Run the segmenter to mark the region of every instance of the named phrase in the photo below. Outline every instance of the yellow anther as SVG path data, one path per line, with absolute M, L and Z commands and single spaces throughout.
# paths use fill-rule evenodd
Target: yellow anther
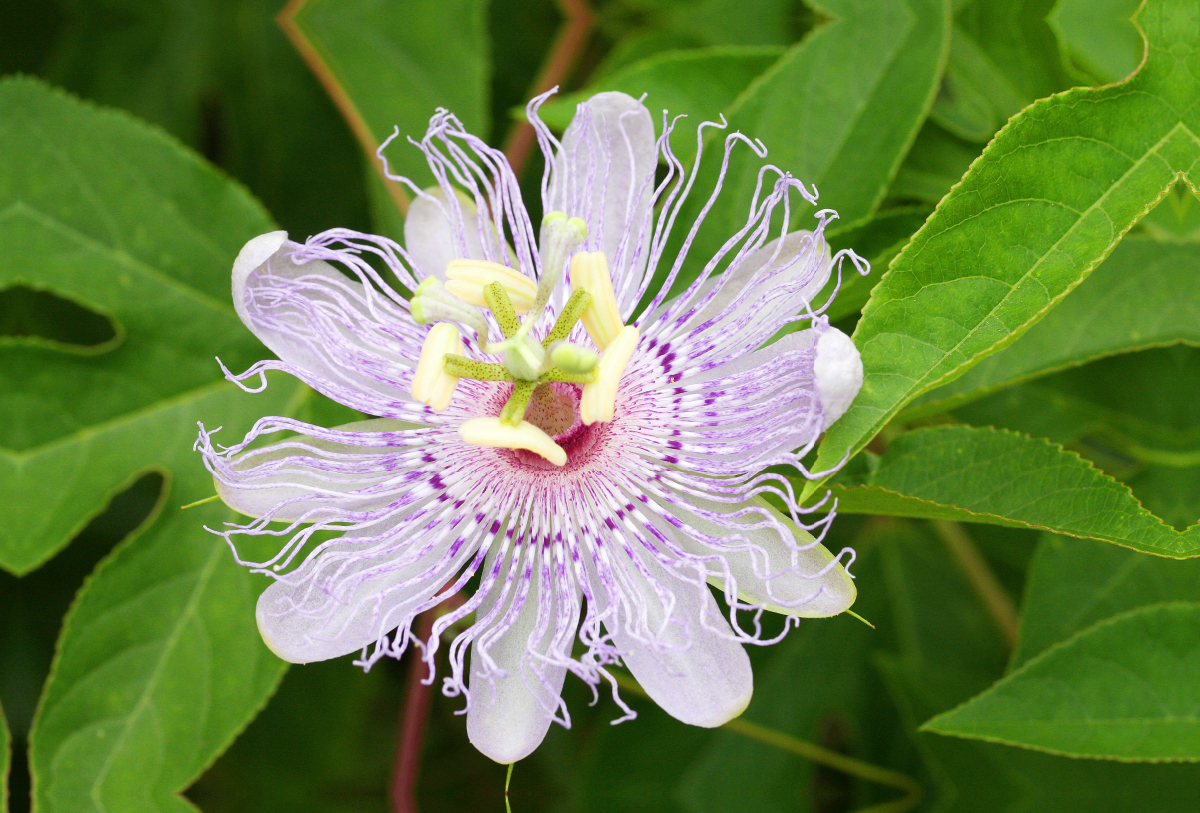
M 468 420 L 460 425 L 459 432 L 465 442 L 474 445 L 502 448 L 527 450 L 537 454 L 557 466 L 563 466 L 567 459 L 566 452 L 544 431 L 528 421 L 522 421 L 516 426 L 505 424 L 497 417 L 485 417 Z
M 593 382 L 584 385 L 580 403 L 580 416 L 584 424 L 612 421 L 615 413 L 615 403 L 618 385 L 637 344 L 639 336 L 638 328 L 632 325 L 624 327 L 618 332 L 601 357 L 598 365 L 596 378 Z
M 537 286 L 535 282 L 519 272 L 498 263 L 483 260 L 455 259 L 448 263 L 446 272 L 447 282 L 445 286 L 447 290 L 470 304 L 480 307 L 486 307 L 483 291 L 484 287 L 494 282 L 500 284 L 508 294 L 516 313 L 522 314 L 529 310 L 537 295 Z
M 464 349 L 458 328 L 449 322 L 438 322 L 430 331 L 423 344 L 419 360 L 412 380 L 411 393 L 414 399 L 429 406 L 436 412 L 442 412 L 449 406 L 459 379 L 446 372 L 444 358 L 447 354 L 464 355 Z
M 591 296 L 591 300 L 582 317 L 584 325 L 598 347 L 603 351 L 611 343 L 624 326 L 617 304 L 606 257 L 602 252 L 580 252 L 573 257 L 571 267 L 571 283 L 574 288 L 584 288 Z

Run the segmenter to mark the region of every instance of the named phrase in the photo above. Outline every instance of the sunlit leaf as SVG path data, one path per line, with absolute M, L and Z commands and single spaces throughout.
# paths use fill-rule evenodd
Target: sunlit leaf
M 958 379 L 925 395 L 914 404 L 913 413 L 943 409 L 1013 383 L 1101 357 L 1146 347 L 1179 343 L 1200 344 L 1200 245 L 1159 243 L 1155 241 L 1127 239 L 1067 298 L 1005 350 L 990 356 Z
M 927 389 L 952 380 L 988 354 L 1003 348 L 1049 311 L 1103 259 L 1129 227 L 1181 177 L 1195 184 L 1191 174 L 1200 156 L 1200 109 L 1190 103 L 1200 89 L 1195 65 L 1200 61 L 1189 4 L 1181 0 L 1165 0 L 1145 6 L 1139 19 L 1150 40 L 1150 60 L 1127 83 L 1098 89 L 1075 89 L 1031 105 L 1000 132 L 953 193 L 947 197 L 877 285 L 855 333 L 866 371 L 866 383 L 852 407 L 828 433 L 815 466 L 820 470 L 861 449 L 902 406 Z
M 1026 813 L 1030 811 L 1053 811 L 1057 813 L 1123 813 L 1136 810 L 1186 811 L 1193 805 L 1194 787 L 1200 780 L 1200 766 L 1193 764 L 1146 764 L 1067 758 L 1008 746 L 914 731 L 913 738 L 937 786 L 935 808 L 948 813 Z M 950 667 L 934 664 L 915 666 L 880 658 L 880 668 L 912 730 L 932 714 L 945 709 L 947 700 L 963 687 Z M 952 651 L 957 641 L 947 638 L 944 651 Z
M 1200 525 L 1180 533 L 1141 507 L 1127 488 L 1076 455 L 1050 442 L 992 428 L 943 427 L 911 431 L 892 442 L 885 454 L 844 470 L 832 483 L 840 512 L 951 519 L 1049 530 L 1068 535 L 1098 539 L 1148 553 L 1177 558 L 1200 555 Z
M 1039 810 L 1067 813 L 1121 812 L 1136 810 L 1186 811 L 1191 803 L 1191 788 L 1200 778 L 1200 766 L 1129 764 L 1064 758 L 1012 747 L 916 731 L 920 724 L 977 694 L 999 675 L 1005 654 L 1001 640 L 960 571 L 937 542 L 911 530 L 894 533 L 892 545 L 884 547 L 886 583 L 899 645 L 897 655 L 880 653 L 873 659 L 926 767 L 931 809 L 960 813 L 1023 813 Z
M 233 562 L 227 545 L 204 530 L 234 518 L 219 502 L 181 511 L 180 506 L 213 495 L 212 480 L 191 448 L 196 426 L 187 419 L 151 429 L 161 465 L 171 476 L 160 515 L 106 559 L 91 576 L 68 615 L 30 737 L 30 762 L 38 813 L 117 810 L 135 813 L 193 809 L 178 796 L 265 703 L 286 666 L 263 646 L 254 622 L 254 604 L 262 584 Z M 227 384 L 216 385 L 188 400 L 191 413 L 224 423 L 230 436 L 240 436 L 262 414 L 284 414 L 295 407 L 294 398 L 305 389 L 279 377 L 259 396 L 244 394 Z

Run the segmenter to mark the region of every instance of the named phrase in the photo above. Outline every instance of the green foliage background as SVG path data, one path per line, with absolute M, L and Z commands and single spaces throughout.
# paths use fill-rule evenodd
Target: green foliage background
M 821 191 L 821 205 L 841 212 L 830 242 L 856 248 L 875 265 L 869 278 L 847 278 L 831 314 L 861 349 L 867 376 L 861 396 L 822 442 L 815 468 L 851 459 L 831 480 L 805 486 L 812 499 L 831 489 L 842 513 L 827 544 L 857 548 L 858 611 L 875 629 L 847 617 L 806 622 L 780 645 L 753 651 L 757 690 L 741 724 L 711 731 L 686 727 L 626 691 L 640 718 L 613 728 L 614 708 L 567 682 L 573 729 L 556 729 L 513 776 L 514 811 L 812 812 L 883 811 L 1196 811 L 1200 773 L 1200 204 L 1200 6 L 1185 0 L 981 0 L 594 0 L 590 28 L 544 118 L 560 129 L 590 92 L 618 88 L 688 117 L 675 133 L 679 155 L 695 153 L 693 123 L 718 117 L 767 145 L 772 161 Z M 435 106 L 446 106 L 495 145 L 515 131 L 572 3 L 549 0 L 306 0 L 276 23 L 281 0 L 9 0 L 0 10 L 0 238 L 0 742 L 1 812 L 386 811 L 408 662 L 361 673 L 346 660 L 287 669 L 258 640 L 251 608 L 261 587 L 203 527 L 231 518 L 218 503 L 180 510 L 212 491 L 191 444 L 199 418 L 237 435 L 262 414 L 288 414 L 326 425 L 347 421 L 346 411 L 281 376 L 255 397 L 224 383 L 213 356 L 240 370 L 266 352 L 238 321 L 229 302 L 229 265 L 246 238 L 280 226 L 297 239 L 336 225 L 400 236 L 403 213 L 366 150 L 393 131 L 419 136 Z M 503 810 L 504 770 L 470 748 L 455 704 L 437 696 L 430 707 L 416 798 L 421 811 Z M 731 163 L 726 196 L 699 233 L 697 258 L 742 222 L 758 166 L 743 152 Z M 392 168 L 421 182 L 429 178 L 416 149 L 390 148 Z M 542 166 L 534 155 L 521 178 L 533 208 Z

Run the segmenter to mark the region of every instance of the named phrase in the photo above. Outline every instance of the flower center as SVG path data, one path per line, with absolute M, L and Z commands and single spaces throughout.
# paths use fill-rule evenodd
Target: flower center
M 447 266 L 447 285 L 428 277 L 414 292 L 410 310 L 417 324 L 439 323 L 427 334 L 413 378 L 412 396 L 437 412 L 448 408 L 459 378 L 512 382 L 511 395 L 498 416 L 464 421 L 458 431 L 466 443 L 533 452 L 556 466 L 565 465 L 568 454 L 555 439 L 577 427 L 613 421 L 618 384 L 638 343 L 639 333 L 636 326 L 623 324 L 605 254 L 598 252 L 570 254 L 586 239 L 584 221 L 554 211 L 543 221 L 543 270 L 537 283 L 516 270 L 487 260 L 454 260 Z M 570 257 L 571 293 L 548 334 L 540 341 L 532 334 Z M 454 322 L 474 328 L 480 352 L 500 359 L 494 363 L 468 358 Z M 573 327 L 581 321 L 600 353 L 567 341 Z M 505 338 L 494 343 L 488 335 L 488 323 L 478 308 L 488 307 Z
M 579 389 L 574 385 L 562 383 L 542 383 L 534 389 L 523 418 L 553 438 L 570 429 L 578 418 L 578 409 L 580 400 Z
M 553 382 L 540 385 L 536 388 L 524 415 L 524 420 L 532 424 L 545 433 L 565 452 L 566 462 L 560 467 L 536 452 L 521 448 L 511 449 L 512 458 L 524 467 L 548 471 L 571 471 L 584 464 L 599 440 L 607 432 L 603 424 L 585 424 L 581 416 L 582 388 L 576 384 Z

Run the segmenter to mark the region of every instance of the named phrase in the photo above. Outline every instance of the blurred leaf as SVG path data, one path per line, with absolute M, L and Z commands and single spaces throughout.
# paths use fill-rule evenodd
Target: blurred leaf
M 692 38 L 698 45 L 788 45 L 800 38 L 803 32 L 804 7 L 793 0 L 686 0 L 673 4 L 660 18 L 660 26 L 674 33 Z
M 365 674 L 345 657 L 326 662 L 309 664 L 290 669 L 266 708 L 229 749 L 187 793 L 187 797 L 207 813 L 231 813 L 243 811 L 261 813 L 293 813 L 309 810 L 325 813 L 384 813 L 389 810 L 387 785 L 393 762 L 403 686 L 395 670 L 385 663 Z M 282 759 L 282 744 L 286 742 L 286 757 Z
M 1194 809 L 1194 788 L 1200 780 L 1200 766 L 1193 764 L 1154 764 L 1072 759 L 1007 746 L 915 732 L 916 725 L 947 706 L 945 687 L 962 688 L 948 667 L 932 663 L 918 666 L 881 658 L 878 664 L 906 720 L 938 789 L 931 809 L 946 813 L 1027 813 L 1041 810 L 1056 813 L 1128 813 L 1132 811 L 1156 811 L 1160 813 L 1188 813 Z
M 1048 438 L 1059 443 L 1075 445 L 1082 439 L 1096 437 L 1133 460 L 1182 467 L 1200 465 L 1200 426 L 1196 426 L 1194 406 L 1200 396 L 1200 350 L 1186 345 L 1174 345 L 1104 358 L 1081 367 L 1073 367 L 1009 389 L 955 409 L 954 417 L 975 424 L 991 424 Z
M 919 201 L 932 205 L 937 204 L 963 176 L 973 161 L 979 157 L 980 147 L 955 136 L 928 119 L 919 132 L 886 194 L 890 200 Z
M 1010 668 L 1022 665 L 1031 658 L 1094 624 L 1120 613 L 1148 605 L 1171 601 L 1200 601 L 1200 561 L 1173 561 L 1141 554 L 1092 540 L 1066 538 L 1048 534 L 1043 537 L 1029 573 L 1026 597 L 1022 612 L 1020 635 Z
M 213 2 L 153 2 L 149 0 L 58 0 L 67 22 L 46 63 L 46 78 L 84 97 L 134 112 L 138 116 L 158 124 L 184 142 L 199 148 L 205 138 L 204 105 L 214 90 L 210 79 L 216 66 L 220 8 Z
M 362 180 L 367 162 L 339 113 L 276 22 L 281 0 L 206 0 L 217 5 L 223 45 L 217 48 L 216 72 L 217 94 L 206 101 L 212 139 L 210 159 L 245 183 L 266 206 L 275 220 L 297 240 L 332 227 L 369 230 L 366 194 Z
M 992 425 L 1047 438 L 1074 450 L 1112 476 L 1126 483 L 1145 507 L 1179 530 L 1189 527 L 1200 517 L 1200 489 L 1196 488 L 1200 469 L 1200 429 L 1195 420 L 1195 405 L 1200 398 L 1200 350 L 1186 345 L 1174 345 L 1109 357 L 1016 386 L 954 409 L 954 419 L 977 425 Z
M 1095 77 L 1098 83 L 1116 82 L 1125 78 L 1137 68 L 1145 52 L 1145 44 L 1141 35 L 1131 21 L 1142 0 L 1059 0 L 1047 20 L 1057 33 L 1071 59 L 1082 70 Z
M 1138 609 L 1103 622 L 1042 653 L 969 702 L 926 723 L 921 730 L 1010 744 L 1070 756 L 1133 761 L 1200 760 L 1200 723 L 1195 713 L 1200 701 L 1200 650 L 1195 645 L 1195 632 L 1200 623 L 1200 603 L 1174 603 Z
M 406 176 L 423 187 L 433 182 L 423 154 L 404 141 L 407 136 L 420 140 L 434 111 L 441 106 L 456 114 L 471 133 L 486 139 L 489 135 L 489 91 L 490 61 L 485 0 L 308 0 L 296 6 L 291 20 L 320 62 L 319 73 L 370 154 L 367 159 L 374 161 L 373 149 L 398 127 L 400 139 L 388 153 L 393 173 Z
M 902 524 L 890 545 L 882 546 L 899 656 L 880 654 L 873 658 L 926 765 L 929 780 L 935 789 L 927 809 L 949 813 L 1027 813 L 1041 810 L 1056 813 L 1127 813 L 1139 810 L 1185 813 L 1193 808 L 1193 789 L 1200 778 L 1200 766 L 1131 764 L 1063 758 L 1012 747 L 916 732 L 919 724 L 975 695 L 999 675 L 1005 655 L 1003 645 L 966 582 L 938 543 Z
M 1184 183 L 1177 183 L 1163 201 L 1157 206 L 1138 224 L 1149 234 L 1159 240 L 1169 242 L 1200 242 L 1200 201 Z
M 339 114 L 274 20 L 281 0 L 197 0 L 165 3 L 154 0 L 60 0 L 65 21 L 48 52 L 33 69 L 72 92 L 99 103 L 120 107 L 163 128 L 246 183 L 290 232 L 301 237 L 334 225 L 366 229 L 366 204 L 359 169 L 364 160 Z M 43 38 L 50 29 L 45 10 L 38 17 L 11 21 L 22 39 Z M 39 4 L 53 10 L 56 2 Z
M 8 784 L 10 765 L 10 759 L 11 739 L 3 708 L 0 706 L 0 813 L 8 813 Z
M 989 428 L 941 427 L 911 431 L 895 439 L 883 456 L 846 467 L 831 484 L 840 512 L 951 519 L 1044 529 L 1073 536 L 1093 538 L 1157 555 L 1178 558 L 1200 555 L 1200 525 L 1183 532 L 1175 531 L 1140 506 L 1127 487 L 1094 468 L 1089 462 L 1047 441 Z
M 591 73 L 588 82 L 599 84 L 613 76 L 624 72 L 639 62 L 653 58 L 669 51 L 680 51 L 702 47 L 690 37 L 672 32 L 655 29 L 638 28 L 622 36 Z
M 864 276 L 852 272 L 849 266 L 845 266 L 835 299 L 825 313 L 831 321 L 837 321 L 848 315 L 857 314 L 869 298 L 871 289 L 890 263 L 930 214 L 930 209 L 922 206 L 904 206 L 881 212 L 865 224 L 843 228 L 833 227 L 826 234 L 832 252 L 836 252 L 844 248 L 852 248 L 871 263 L 871 274 Z M 833 293 L 838 281 L 835 276 L 813 301 L 822 302 Z
M 968 140 L 984 142 L 1011 116 L 1034 100 L 1064 89 L 1070 85 L 1064 71 L 1054 34 L 1045 20 L 1054 0 L 971 0 L 956 9 L 951 48 L 942 87 L 930 113 L 931 118 L 955 135 Z
M 189 400 L 192 411 L 153 436 L 160 466 L 172 473 L 162 512 L 150 525 L 117 548 L 89 578 L 65 620 L 56 658 L 30 735 L 30 762 L 37 813 L 118 810 L 129 813 L 193 810 L 177 795 L 222 751 L 265 702 L 286 666 L 263 646 L 254 621 L 254 605 L 263 583 L 233 562 L 227 545 L 204 531 L 235 516 L 219 502 L 185 510 L 176 507 L 213 495 L 212 479 L 191 449 L 195 414 L 224 423 L 230 436 L 239 435 L 263 414 L 287 414 L 308 391 L 290 380 L 274 379 L 263 395 L 251 396 L 223 383 Z
M 855 333 L 866 372 L 865 385 L 847 413 L 829 430 L 814 466 L 819 471 L 860 450 L 905 404 L 924 391 L 951 380 L 990 353 L 1003 348 L 1044 315 L 1105 257 L 1125 231 L 1182 176 L 1196 184 L 1189 174 L 1200 157 L 1200 108 L 1191 105 L 1200 85 L 1186 65 L 1200 58 L 1186 0 L 1157 0 L 1143 8 L 1140 19 L 1150 38 L 1151 59 L 1125 84 L 1098 89 L 1076 89 L 1036 103 L 1011 120 L 893 264 L 874 292 Z
M 918 399 L 906 415 L 921 414 L 949 408 L 1005 386 L 1100 357 L 1142 348 L 1179 343 L 1200 344 L 1200 244 L 1165 244 L 1150 240 L 1122 240 L 1107 259 L 1054 309 L 1002 352 L 991 355 L 964 375 Z
M 820 190 L 820 206 L 837 209 L 844 223 L 852 224 L 869 216 L 877 206 L 931 105 L 949 42 L 949 7 L 941 0 L 823 0 L 816 8 L 836 19 L 820 27 L 792 48 L 727 111 L 730 132 L 739 131 L 762 141 L 769 150 L 768 161 Z M 744 146 L 733 151 L 722 195 L 699 231 L 690 256 L 701 262 L 714 255 L 719 247 L 745 223 L 761 162 Z M 720 168 L 720 141 L 725 134 L 711 135 L 710 158 L 701 169 L 700 189 L 710 188 Z M 681 218 L 685 223 L 696 217 L 708 196 L 692 195 Z M 813 210 L 809 205 L 793 207 L 793 222 L 808 228 Z
M 567 797 L 549 809 L 570 813 L 641 813 L 649 808 L 666 813 L 685 810 L 673 793 L 680 778 L 714 735 L 713 731 L 683 724 L 668 715 L 652 702 L 626 691 L 621 697 L 638 715 L 635 720 L 615 725 L 608 724 L 620 715 L 606 692 L 601 694 L 597 709 L 598 722 L 587 729 L 573 727 L 570 732 L 554 725 L 536 755 L 539 762 L 563 758 L 565 752 L 572 752 L 558 772 L 566 779 Z M 585 712 L 590 696 L 576 690 L 567 702 L 575 719 Z M 581 741 L 581 732 L 590 729 L 591 736 Z
M 893 757 L 898 722 L 881 691 L 868 654 L 892 638 L 878 552 L 879 546 L 894 544 L 894 533 L 877 530 L 858 542 L 854 572 L 862 591 L 854 609 L 875 624 L 875 630 L 848 616 L 804 622 L 782 642 L 767 649 L 755 666 L 755 695 L 743 718 L 808 742 L 823 744 L 877 765 Z M 736 810 L 746 813 L 804 813 L 828 809 L 819 798 L 822 768 L 798 756 L 730 730 L 721 729 L 682 777 L 676 794 L 687 811 L 721 813 Z M 853 808 L 899 795 L 893 788 L 864 784 L 844 774 L 837 774 Z
M 148 468 L 162 468 L 175 451 L 162 444 L 191 422 L 195 402 L 211 396 L 222 375 L 212 356 L 219 355 L 232 367 L 245 367 L 261 354 L 261 345 L 240 323 L 229 301 L 229 267 L 244 241 L 273 227 L 268 217 L 245 191 L 164 135 L 113 112 L 96 110 L 31 80 L 13 79 L 0 84 L 0 153 L 22 157 L 4 164 L 0 177 L 0 286 L 24 285 L 74 300 L 114 321 L 121 343 L 92 356 L 29 343 L 0 345 L 0 506 L 8 520 L 0 534 L 0 566 L 16 573 L 26 572 L 52 556 L 115 494 Z
M 666 110 L 672 118 L 683 113 L 687 118 L 679 122 L 671 140 L 673 150 L 684 161 L 695 153 L 696 128 L 701 122 L 714 120 L 761 74 L 777 61 L 784 51 L 781 47 L 767 46 L 734 47 L 730 46 L 715 46 L 710 48 L 665 52 L 645 59 L 607 76 L 579 91 L 554 98 L 540 109 L 541 118 L 551 127 L 561 131 L 569 124 L 578 103 L 601 91 L 621 91 L 636 98 L 646 94 L 645 104 L 656 121 L 656 129 L 661 129 L 661 111 Z

